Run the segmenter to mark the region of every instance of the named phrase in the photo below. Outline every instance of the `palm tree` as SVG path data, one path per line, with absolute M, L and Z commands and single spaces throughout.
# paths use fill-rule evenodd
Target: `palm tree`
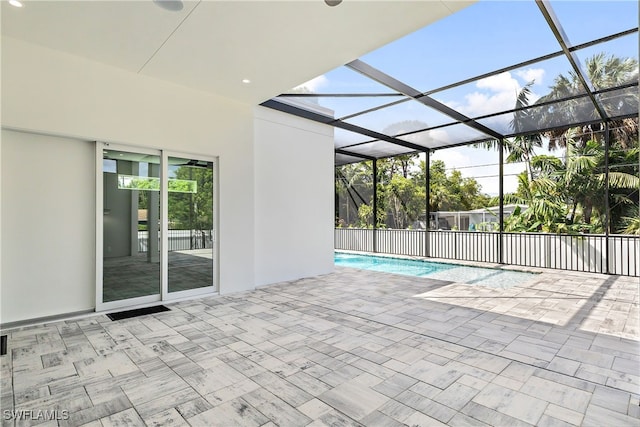
M 505 202 L 519 205 L 505 221 L 505 230 L 513 232 L 533 232 L 537 231 L 552 232 L 568 232 L 565 221 L 567 207 L 564 201 L 564 194 L 561 187 L 553 180 L 548 177 L 541 176 L 529 182 L 527 172 L 518 175 L 519 186 L 517 193 L 505 195 Z M 556 158 L 551 157 L 547 160 L 551 162 Z M 525 204 L 526 208 L 522 210 L 521 206 Z M 539 155 L 533 161 L 539 160 Z
M 629 190 L 636 191 L 640 185 L 640 177 L 624 171 L 610 171 L 605 174 L 605 151 L 601 143 L 592 139 L 585 142 L 573 137 L 575 129 L 567 131 L 566 144 L 566 154 L 564 160 L 551 156 L 537 156 L 533 158 L 532 165 L 538 172 L 538 177 L 531 183 L 537 183 L 543 180 L 548 180 L 543 189 L 551 196 L 561 194 L 570 211 L 566 219 L 569 224 L 582 223 L 579 227 L 592 228 L 594 210 L 599 215 L 599 224 L 604 224 L 603 218 L 607 204 L 605 197 L 607 187 L 613 190 L 627 190 L 610 194 L 610 200 L 620 205 L 633 204 L 629 196 Z M 637 150 L 631 150 L 631 156 L 637 157 Z M 581 221 L 578 221 L 577 213 L 581 213 Z M 554 187 L 547 183 L 555 183 Z M 563 221 L 564 217 L 557 220 Z
M 569 208 L 567 224 L 582 223 L 580 227 L 593 229 L 597 223 L 604 224 L 605 188 L 609 186 L 609 204 L 613 207 L 610 211 L 613 222 L 619 222 L 626 207 L 638 203 L 638 172 L 622 166 L 637 163 L 638 151 L 638 118 L 617 119 L 610 122 L 611 142 L 608 182 L 605 178 L 604 124 L 596 121 L 600 119 L 588 98 L 576 96 L 586 93 L 577 73 L 569 72 L 567 76 L 561 74 L 555 79 L 549 94 L 539 99 L 536 104 L 543 103 L 548 104 L 528 107 L 530 82 L 519 94 L 511 126 L 515 133 L 530 129 L 552 129 L 543 133 L 549 140 L 549 149 L 566 148 L 564 162 L 549 156 L 530 157 L 534 145 L 525 140 L 514 147 L 515 139 L 505 141 L 505 148 L 509 153 L 507 161 L 527 161 L 528 185 L 535 187 L 539 178 L 544 177 L 555 183 L 562 189 Z M 586 76 L 596 90 L 605 90 L 636 82 L 638 78 L 638 61 L 632 58 L 623 59 L 603 53 L 587 58 L 585 65 Z M 615 90 L 600 93 L 598 98 L 607 115 L 613 117 L 622 115 L 626 111 L 637 111 L 638 100 L 637 89 L 632 90 Z M 594 121 L 591 125 L 569 127 L 565 125 L 577 120 Z M 535 192 L 530 192 L 530 215 L 535 207 Z M 571 97 L 577 98 L 549 105 L 548 101 L 561 100 Z M 594 210 L 599 215 L 598 221 L 593 221 Z M 614 228 L 619 228 L 619 224 L 614 224 Z
M 506 159 L 507 163 L 525 162 L 529 180 L 533 180 L 534 178 L 531 166 L 531 159 L 534 154 L 535 147 L 542 147 L 542 138 L 539 133 L 531 134 L 522 134 L 528 130 L 537 129 L 535 123 L 536 118 L 532 111 L 526 108 L 529 104 L 529 99 L 531 95 L 531 87 L 535 81 L 531 81 L 522 88 L 517 97 L 513 119 L 509 122 L 514 134 L 519 134 L 516 137 L 505 140 L 504 147 L 508 154 Z
M 577 120 L 586 122 L 590 121 L 595 123 L 580 127 L 580 133 L 585 135 L 583 141 L 590 139 L 602 140 L 604 124 L 596 122 L 601 119 L 588 97 L 579 97 L 570 100 L 533 109 L 531 113 L 537 115 L 539 129 L 554 128 L 543 133 L 549 138 L 549 149 L 564 147 L 566 143 L 566 132 L 571 128 L 565 123 L 573 123 Z M 638 81 L 638 61 L 633 58 L 622 58 L 602 52 L 586 59 L 585 64 L 586 77 L 596 90 L 605 90 L 622 86 Z M 603 92 L 599 97 L 602 107 L 609 117 L 621 116 L 626 111 L 637 111 L 638 105 L 637 89 L 632 90 Z M 556 77 L 549 93 L 539 99 L 537 103 L 566 99 L 585 94 L 585 89 L 578 75 L 571 70 L 567 76 L 561 74 Z M 610 124 L 610 128 L 614 130 L 614 137 L 625 149 L 637 141 L 638 123 L 635 118 L 615 119 Z
M 513 116 L 509 124 L 511 129 L 517 136 L 513 138 L 508 138 L 503 141 L 503 148 L 507 154 L 506 163 L 514 163 L 525 162 L 529 180 L 533 180 L 533 171 L 531 167 L 531 161 L 536 147 L 542 147 L 542 138 L 540 133 L 526 133 L 526 132 L 537 129 L 537 117 L 534 110 L 528 108 L 530 104 L 531 90 L 531 86 L 536 82 L 532 80 L 525 85 L 518 93 L 516 99 Z M 497 150 L 499 146 L 499 140 L 489 140 L 471 145 L 474 147 L 483 148 L 489 150 Z
M 624 234 L 640 235 L 640 215 L 635 217 L 623 217 L 623 225 L 620 231 Z

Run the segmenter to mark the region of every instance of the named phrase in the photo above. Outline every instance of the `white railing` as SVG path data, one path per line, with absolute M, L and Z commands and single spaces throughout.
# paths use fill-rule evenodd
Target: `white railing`
M 337 228 L 335 232 L 335 249 L 438 258 L 485 262 L 576 271 L 604 273 L 631 276 L 640 276 L 640 236 L 626 235 L 577 235 L 538 233 L 513 233 L 452 231 L 436 230 L 427 232 L 423 230 L 371 229 Z

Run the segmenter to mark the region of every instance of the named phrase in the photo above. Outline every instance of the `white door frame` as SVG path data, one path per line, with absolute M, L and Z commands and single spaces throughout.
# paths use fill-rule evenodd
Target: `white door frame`
M 219 252 L 218 231 L 219 227 L 218 208 L 219 199 L 218 176 L 218 158 L 210 156 L 145 148 L 133 146 L 100 142 L 96 142 L 95 147 L 96 177 L 95 187 L 96 197 L 96 273 L 95 277 L 96 285 L 95 307 L 97 312 L 113 310 L 126 307 L 130 308 L 139 306 L 152 305 L 160 301 L 170 301 L 206 295 L 213 295 L 218 293 L 219 274 Z M 160 156 L 160 204 L 161 232 L 160 253 L 160 292 L 157 294 L 115 301 L 103 302 L 103 293 L 104 287 L 103 278 L 104 234 L 103 153 L 104 149 Z M 168 292 L 168 251 L 164 250 L 168 247 L 168 183 L 167 168 L 169 156 L 193 158 L 213 163 L 213 211 L 214 242 L 212 259 L 214 275 L 211 286 L 175 292 Z
M 162 250 L 161 253 L 163 267 L 161 271 L 162 283 L 162 300 L 165 301 L 175 300 L 218 293 L 219 274 L 218 249 L 218 189 L 218 159 L 215 157 L 182 152 L 169 151 L 163 150 L 162 155 L 162 165 L 169 165 L 168 157 L 188 158 L 205 161 L 213 163 L 213 254 L 212 258 L 213 268 L 213 280 L 210 286 L 187 290 L 170 292 L 168 290 L 168 251 Z M 168 181 L 168 174 L 164 173 L 161 179 L 161 189 L 162 193 L 161 200 L 167 201 L 161 205 L 162 242 L 161 247 L 168 247 Z

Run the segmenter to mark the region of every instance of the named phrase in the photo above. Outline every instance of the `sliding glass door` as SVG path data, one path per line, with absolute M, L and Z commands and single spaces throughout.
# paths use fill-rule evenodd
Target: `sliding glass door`
M 156 150 L 137 149 L 98 143 L 96 156 L 98 172 L 97 189 L 97 231 L 96 308 L 101 310 L 138 305 L 213 292 L 217 291 L 216 250 L 216 222 L 215 159 L 169 153 Z
M 212 161 L 206 161 L 190 158 L 168 156 L 168 230 L 167 234 L 168 248 L 168 293 L 175 293 L 212 286 L 214 279 L 214 201 L 213 180 L 214 165 Z
M 150 299 L 159 299 L 161 290 L 160 247 L 159 243 L 160 195 L 159 189 L 160 177 L 160 152 L 137 153 L 126 151 L 103 149 L 103 210 L 102 301 L 106 303 L 121 300 L 156 296 Z M 139 302 L 149 301 L 149 297 Z

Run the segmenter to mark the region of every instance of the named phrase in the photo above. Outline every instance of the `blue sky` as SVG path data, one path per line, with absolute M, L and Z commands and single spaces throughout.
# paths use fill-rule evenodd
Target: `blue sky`
M 367 63 L 422 92 L 431 91 L 452 83 L 477 76 L 561 50 L 534 0 L 517 1 L 482 1 L 360 58 Z M 499 112 L 513 107 L 517 94 L 527 82 L 533 81 L 531 102 L 547 93 L 555 77 L 561 73 L 566 75 L 571 68 L 565 57 L 557 57 L 441 92 L 432 93 L 432 97 L 470 117 Z M 552 7 L 572 45 L 583 43 L 638 26 L 638 1 L 573 1 L 551 1 Z M 421 123 L 431 126 L 450 122 L 449 118 L 414 101 L 401 104 L 390 110 L 382 110 L 345 121 L 381 132 L 389 129 L 409 131 L 417 129 Z M 479 177 L 498 174 L 496 167 L 468 167 L 498 162 L 497 153 L 469 148 L 437 150 L 431 158 L 444 160 L 448 167 L 459 167 L 464 176 L 475 176 L 488 194 L 497 194 L 499 179 Z M 389 89 L 345 67 L 341 67 L 302 85 L 313 93 L 391 93 Z M 604 51 L 622 57 L 638 58 L 638 37 L 638 33 L 576 52 L 581 62 L 596 53 Z M 335 111 L 336 117 L 341 117 L 359 110 L 385 104 L 396 98 L 319 98 L 319 104 Z M 427 136 L 419 134 L 415 137 L 455 142 L 467 136 L 444 130 Z M 336 133 L 336 139 L 344 144 L 365 141 L 366 137 L 341 131 Z M 508 117 L 487 120 L 483 123 L 502 132 L 508 131 Z M 515 177 L 505 177 L 505 191 L 515 191 Z M 523 165 L 508 165 L 504 172 L 509 175 L 523 170 Z M 397 124 L 408 120 L 412 123 Z

